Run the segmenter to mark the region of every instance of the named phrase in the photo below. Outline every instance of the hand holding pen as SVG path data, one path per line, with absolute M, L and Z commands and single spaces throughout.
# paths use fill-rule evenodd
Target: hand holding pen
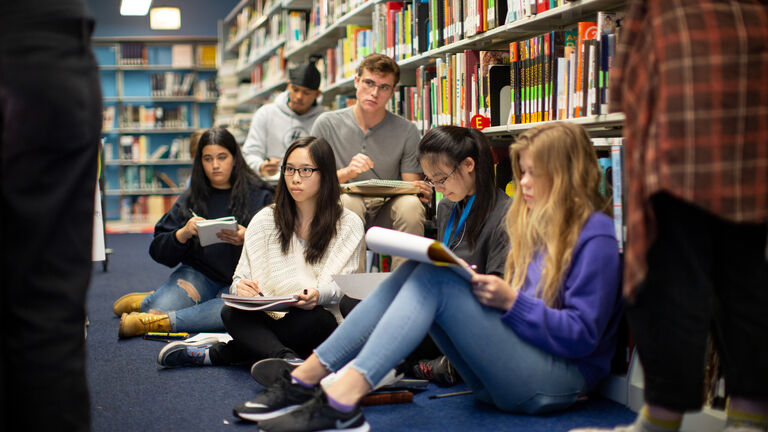
M 197 222 L 201 221 L 205 219 L 197 215 L 194 211 L 190 210 L 192 216 L 183 227 L 177 230 L 175 235 L 177 239 L 180 243 L 184 244 L 188 241 L 194 236 L 198 236 Z
M 240 296 L 254 297 L 258 295 L 259 296 L 263 296 L 263 294 L 258 286 L 258 282 L 246 279 L 239 279 L 236 285 L 236 294 Z
M 268 157 L 259 167 L 259 171 L 261 175 L 266 176 L 271 176 L 275 175 L 278 171 L 282 160 L 278 158 Z
M 373 170 L 374 164 L 370 157 L 362 153 L 357 153 L 351 160 L 347 167 L 345 168 L 346 172 L 346 180 L 355 178 L 359 175 L 370 170 L 378 177 L 378 175 Z

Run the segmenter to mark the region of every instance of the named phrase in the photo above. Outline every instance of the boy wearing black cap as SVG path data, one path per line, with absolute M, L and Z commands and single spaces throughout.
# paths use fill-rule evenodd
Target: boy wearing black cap
M 264 178 L 275 176 L 279 172 L 280 158 L 288 147 L 294 140 L 303 136 L 308 136 L 314 122 L 320 114 L 324 112 L 324 108 L 315 102 L 322 92 L 319 91 L 321 76 L 312 60 L 289 71 L 289 80 L 287 91 L 280 94 L 273 103 L 262 106 L 254 114 L 246 140 L 243 147 L 243 153 L 248 165 Z

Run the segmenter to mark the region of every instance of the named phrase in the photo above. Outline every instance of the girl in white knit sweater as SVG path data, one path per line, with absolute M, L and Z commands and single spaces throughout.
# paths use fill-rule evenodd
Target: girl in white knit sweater
M 286 151 L 273 205 L 265 208 L 254 216 L 246 230 L 243 251 L 234 275 L 230 292 L 243 296 L 273 296 L 296 295 L 300 301 L 286 312 L 245 311 L 225 306 L 222 312 L 223 321 L 233 340 L 227 343 L 216 342 L 193 346 L 179 342 L 167 345 L 159 354 L 157 362 L 166 367 L 202 365 L 250 364 L 264 358 L 297 359 L 307 355 L 335 329 L 338 315 L 336 304 L 342 295 L 330 276 L 356 272 L 362 251 L 363 223 L 355 214 L 341 206 L 339 198 L 340 190 L 333 151 L 323 138 L 304 137 L 295 141 Z

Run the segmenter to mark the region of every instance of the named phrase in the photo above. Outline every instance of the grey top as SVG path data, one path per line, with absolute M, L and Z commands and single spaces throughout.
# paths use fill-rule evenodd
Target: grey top
M 335 111 L 321 114 L 314 123 L 310 135 L 325 138 L 330 144 L 335 154 L 337 169 L 345 168 L 358 152 L 369 156 L 374 163 L 374 170 L 382 179 L 393 180 L 401 180 L 401 173 L 422 173 L 418 158 L 419 132 L 412 123 L 388 111 L 382 121 L 364 133 L 355 120 L 353 106 Z M 371 170 L 354 177 L 354 181 L 373 179 L 378 178 Z
M 511 201 L 509 197 L 500 189 L 496 189 L 496 203 L 485 223 L 476 241 L 474 250 L 470 251 L 467 240 L 463 236 L 466 229 L 466 223 L 460 233 L 454 235 L 451 242 L 450 249 L 469 264 L 477 266 L 476 272 L 483 274 L 495 274 L 503 277 L 506 259 L 509 247 L 509 242 L 505 227 L 505 219 L 508 207 Z M 442 241 L 444 232 L 454 204 L 449 199 L 445 198 L 438 205 L 437 215 L 438 241 Z M 463 201 L 457 204 L 457 214 L 454 218 L 452 230 L 455 230 L 460 216 L 467 202 Z
M 289 97 L 288 90 L 279 94 L 274 103 L 263 105 L 254 113 L 248 134 L 242 149 L 244 158 L 250 167 L 260 175 L 259 170 L 260 165 L 269 157 L 282 159 L 286 150 L 294 140 L 304 136 L 308 136 L 314 122 L 325 109 L 319 104 L 312 107 L 305 114 L 297 114 L 288 105 Z

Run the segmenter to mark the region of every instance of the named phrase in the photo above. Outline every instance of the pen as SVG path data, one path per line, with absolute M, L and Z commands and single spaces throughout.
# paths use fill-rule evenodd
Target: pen
M 473 393 L 471 390 L 466 390 L 468 391 L 464 391 L 449 393 L 435 395 L 431 395 L 427 398 L 431 399 L 435 399 L 449 397 L 456 396 L 465 395 Z
M 144 339 L 172 339 L 174 340 L 185 339 L 189 337 L 189 333 L 185 332 L 149 332 L 144 335 Z
M 194 211 L 190 209 L 191 213 L 193 217 L 199 217 Z

